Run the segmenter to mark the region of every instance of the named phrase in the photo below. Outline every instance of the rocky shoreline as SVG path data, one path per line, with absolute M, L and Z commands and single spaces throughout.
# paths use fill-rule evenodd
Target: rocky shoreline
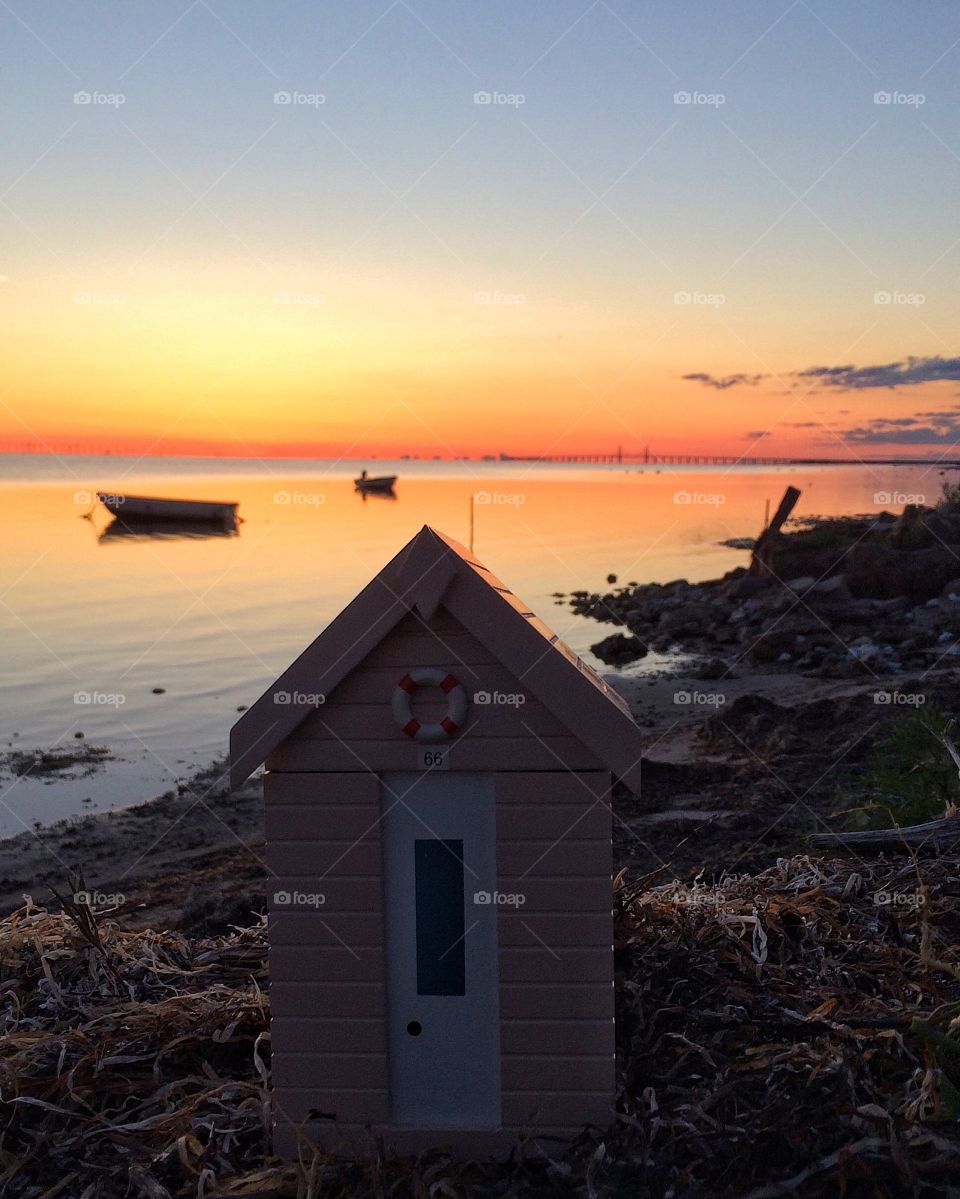
M 731 678 L 743 669 L 796 672 L 816 678 L 876 679 L 886 682 L 902 672 L 923 671 L 960 657 L 960 505 L 952 500 L 933 509 L 908 506 L 898 518 L 890 514 L 806 521 L 790 532 L 776 534 L 768 548 L 764 568 L 740 566 L 719 579 L 694 584 L 682 579 L 667 583 L 630 584 L 604 593 L 575 592 L 567 598 L 572 611 L 624 629 L 590 647 L 605 664 L 619 667 L 641 659 L 651 652 L 687 652 L 701 658 L 700 678 Z

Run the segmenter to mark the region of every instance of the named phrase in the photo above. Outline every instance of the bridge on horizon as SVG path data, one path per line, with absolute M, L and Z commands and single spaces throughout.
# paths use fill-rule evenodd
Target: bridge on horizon
M 687 465 L 770 466 L 914 466 L 960 468 L 960 458 L 929 459 L 896 457 L 889 458 L 831 457 L 797 457 L 685 454 L 658 454 L 646 447 L 642 452 L 625 452 L 619 447 L 615 452 L 584 454 L 513 455 L 501 453 L 498 458 L 504 462 L 591 463 L 598 464 Z

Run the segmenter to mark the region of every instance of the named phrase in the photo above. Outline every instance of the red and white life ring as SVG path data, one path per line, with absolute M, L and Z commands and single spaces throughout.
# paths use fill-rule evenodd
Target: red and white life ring
M 403 733 L 419 742 L 439 742 L 454 736 L 463 725 L 468 711 L 468 700 L 465 690 L 454 675 L 440 668 L 423 667 L 410 670 L 399 680 L 394 691 L 391 704 L 393 716 Z M 423 724 L 414 717 L 412 711 L 412 695 L 420 686 L 439 686 L 447 697 L 447 714 L 437 723 Z

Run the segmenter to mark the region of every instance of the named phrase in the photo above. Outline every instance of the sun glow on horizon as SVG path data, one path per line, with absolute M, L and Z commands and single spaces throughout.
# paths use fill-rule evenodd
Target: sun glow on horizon
M 423 0 L 416 19 L 401 4 L 383 13 L 372 0 L 328 10 L 291 0 L 280 23 L 266 0 L 251 0 L 222 24 L 199 7 L 184 13 L 165 0 L 146 10 L 101 0 L 98 20 L 86 22 L 63 0 L 50 0 L 27 29 L 8 18 L 9 87 L 31 119 L 11 123 L 0 269 L 0 447 L 113 449 L 152 454 L 400 456 L 630 452 L 778 455 L 936 454 L 959 439 L 955 217 L 958 79 L 943 67 L 940 21 L 914 21 L 909 39 L 892 11 L 865 15 L 831 0 L 819 21 L 800 7 L 771 30 L 762 5 L 744 5 L 719 27 L 705 0 L 688 12 L 658 1 L 644 8 L 641 43 L 602 5 L 583 14 L 572 0 L 536 7 Z M 925 85 L 923 107 L 876 102 L 879 63 Z M 885 381 L 884 367 L 914 359 L 946 361 L 943 372 Z M 851 386 L 805 372 L 817 366 L 878 372 Z M 76 102 L 99 80 L 110 103 Z M 510 103 L 482 102 L 501 76 Z M 316 103 L 276 103 L 296 85 Z M 712 103 L 683 102 L 696 79 Z

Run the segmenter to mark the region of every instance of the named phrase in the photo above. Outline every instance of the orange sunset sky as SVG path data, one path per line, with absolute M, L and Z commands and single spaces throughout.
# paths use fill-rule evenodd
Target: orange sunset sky
M 960 169 L 958 13 L 951 4 L 869 6 L 748 3 L 679 5 L 448 3 L 338 5 L 334 12 L 306 3 L 135 7 L 105 0 L 83 6 L 44 0 L 26 12 L 0 11 L 8 137 L 2 185 L 0 448 L 127 452 L 377 456 L 636 451 L 863 456 L 949 454 L 960 437 L 956 208 Z

